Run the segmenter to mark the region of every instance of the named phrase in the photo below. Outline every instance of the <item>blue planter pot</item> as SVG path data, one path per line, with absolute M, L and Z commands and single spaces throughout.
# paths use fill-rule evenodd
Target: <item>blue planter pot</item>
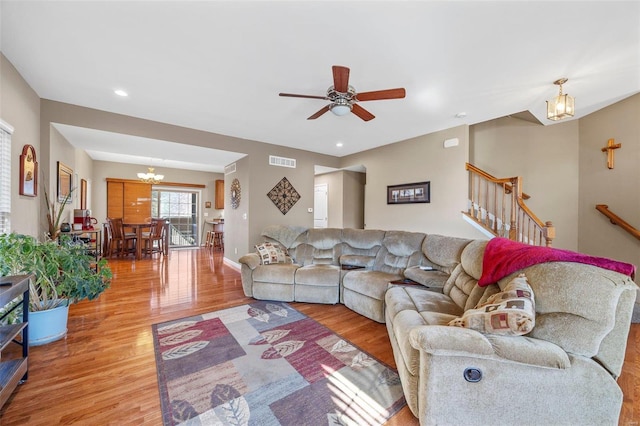
M 68 309 L 68 305 L 63 305 L 49 310 L 29 312 L 28 341 L 30 346 L 36 346 L 46 344 L 60 339 L 66 336 L 67 331 Z

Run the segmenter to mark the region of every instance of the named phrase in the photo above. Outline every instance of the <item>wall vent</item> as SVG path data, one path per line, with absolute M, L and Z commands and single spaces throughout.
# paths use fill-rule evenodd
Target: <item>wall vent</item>
M 269 165 L 284 167 L 292 168 L 296 168 L 296 159 L 281 157 L 270 155 L 269 158 Z
M 225 166 L 224 172 L 226 176 L 227 175 L 236 172 L 236 163 L 232 163 L 232 164 Z

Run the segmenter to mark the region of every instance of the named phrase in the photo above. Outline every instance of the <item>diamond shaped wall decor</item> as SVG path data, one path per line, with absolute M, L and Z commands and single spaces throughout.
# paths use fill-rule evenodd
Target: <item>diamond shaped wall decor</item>
M 300 195 L 287 179 L 286 177 L 283 177 L 281 181 L 270 191 L 267 194 L 268 197 L 284 215 L 294 206 L 301 197 Z

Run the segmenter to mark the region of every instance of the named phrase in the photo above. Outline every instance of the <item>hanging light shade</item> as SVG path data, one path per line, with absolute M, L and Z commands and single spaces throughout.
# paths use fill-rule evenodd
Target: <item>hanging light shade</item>
M 575 112 L 575 102 L 573 97 L 567 94 L 563 94 L 561 86 L 569 80 L 566 78 L 562 78 L 555 81 L 554 84 L 559 86 L 559 95 L 551 100 L 547 101 L 547 118 L 551 120 L 556 121 L 566 118 L 573 117 Z
M 164 175 L 156 174 L 154 172 L 155 169 L 153 167 L 149 167 L 147 173 L 137 173 L 138 178 L 142 181 L 146 183 L 155 184 L 157 184 L 164 179 Z

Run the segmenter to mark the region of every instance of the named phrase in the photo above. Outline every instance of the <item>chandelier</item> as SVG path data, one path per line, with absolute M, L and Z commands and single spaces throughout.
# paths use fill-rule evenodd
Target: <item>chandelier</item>
M 164 179 L 164 175 L 156 174 L 154 172 L 155 169 L 152 167 L 148 167 L 148 172 L 146 173 L 137 173 L 138 178 L 143 182 L 151 184 L 157 184 Z
M 547 118 L 551 120 L 556 121 L 566 118 L 573 117 L 575 112 L 574 98 L 567 94 L 563 94 L 562 89 L 562 84 L 566 83 L 569 80 L 566 78 L 562 78 L 555 81 L 554 84 L 559 86 L 559 95 L 551 100 L 547 102 Z

